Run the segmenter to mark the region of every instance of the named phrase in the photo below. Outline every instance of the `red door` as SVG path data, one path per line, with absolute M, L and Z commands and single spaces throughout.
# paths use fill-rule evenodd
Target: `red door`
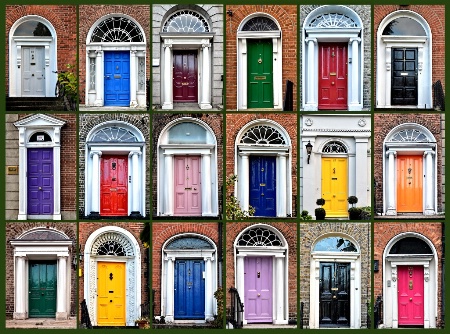
M 175 176 L 174 188 L 175 198 L 174 215 L 193 216 L 201 215 L 201 160 L 200 156 L 175 156 L 175 168 L 174 172 Z
M 101 159 L 101 170 L 100 193 L 100 215 L 107 216 L 126 216 L 128 213 L 127 203 L 128 204 L 127 188 L 128 180 L 128 156 L 112 156 L 104 155 Z
M 197 68 L 197 53 L 193 51 L 174 51 L 173 56 L 173 98 L 174 102 L 197 102 L 198 98 Z
M 398 266 L 398 325 L 424 325 L 424 271 L 423 266 L 414 265 L 416 266 Z
M 319 43 L 319 96 L 318 109 L 347 109 L 347 43 Z

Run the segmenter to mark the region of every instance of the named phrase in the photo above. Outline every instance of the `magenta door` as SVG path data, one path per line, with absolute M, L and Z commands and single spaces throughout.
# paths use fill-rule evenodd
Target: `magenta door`
M 175 196 L 174 215 L 193 216 L 201 215 L 202 212 L 201 207 L 201 156 L 175 156 L 175 163 L 174 174 L 175 178 L 174 183 L 175 188 L 174 190 Z
M 424 325 L 424 271 L 423 266 L 419 266 L 398 266 L 398 322 L 399 326 Z
M 272 257 L 245 257 L 244 262 L 244 306 L 245 318 L 248 323 L 257 323 L 268 322 L 272 323 L 272 283 L 273 279 L 272 264 Z

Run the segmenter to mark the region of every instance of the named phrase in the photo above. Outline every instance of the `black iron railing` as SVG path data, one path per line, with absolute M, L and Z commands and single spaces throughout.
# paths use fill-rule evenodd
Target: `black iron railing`
M 439 80 L 433 84 L 433 109 L 441 111 L 445 111 L 445 98 L 442 84 L 440 80 Z
M 374 322 L 375 328 L 378 328 L 381 323 L 382 325 L 383 321 L 383 313 L 382 315 L 383 303 L 382 296 L 377 296 L 374 307 Z
M 92 325 L 90 319 L 88 310 L 85 298 L 80 304 L 81 308 L 81 326 L 88 329 L 92 329 Z
M 229 314 L 227 316 L 227 321 L 231 323 L 232 324 L 234 328 L 242 328 L 243 326 L 243 319 L 244 305 L 241 301 L 241 299 L 238 292 L 236 288 L 230 287 L 229 292 L 231 296 L 231 306 L 229 310 Z
M 140 305 L 141 314 L 141 318 L 149 318 L 150 316 L 150 303 L 148 302 L 146 302 Z

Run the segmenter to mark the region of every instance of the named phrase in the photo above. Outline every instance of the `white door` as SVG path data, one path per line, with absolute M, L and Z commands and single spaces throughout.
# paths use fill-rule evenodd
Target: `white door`
M 44 47 L 22 47 L 22 96 L 45 96 L 45 66 Z

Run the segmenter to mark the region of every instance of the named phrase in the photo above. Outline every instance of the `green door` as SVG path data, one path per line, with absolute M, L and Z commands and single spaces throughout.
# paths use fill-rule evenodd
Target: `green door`
M 29 317 L 56 317 L 56 294 L 57 284 L 56 261 L 30 261 L 29 266 Z
M 248 75 L 248 97 L 247 104 L 248 108 L 273 108 L 273 58 L 272 60 L 273 47 L 271 39 L 256 39 L 258 40 L 247 39 Z

